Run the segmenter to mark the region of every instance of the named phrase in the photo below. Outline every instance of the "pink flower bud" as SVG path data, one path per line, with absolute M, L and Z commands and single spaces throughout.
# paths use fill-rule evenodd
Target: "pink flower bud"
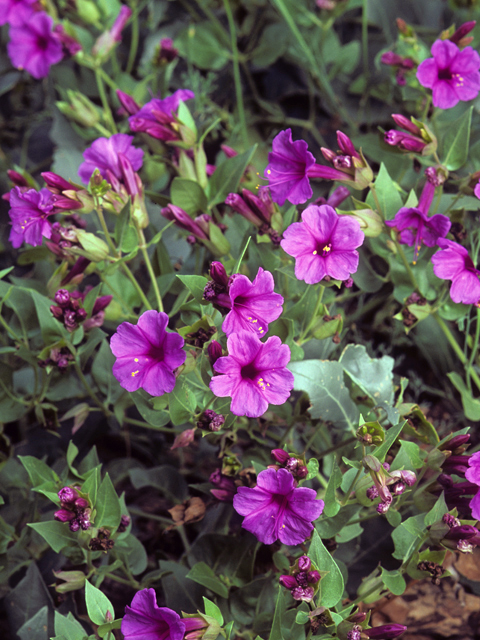
M 279 579 L 279 583 L 284 587 L 290 590 L 296 588 L 298 585 L 295 577 L 294 576 L 286 575 L 281 575 Z
M 74 503 L 77 498 L 78 500 L 78 494 L 76 490 L 70 487 L 63 487 L 58 493 L 58 497 L 61 502 L 68 504 Z
M 470 21 L 461 25 L 454 33 L 449 39 L 452 43 L 459 44 L 462 39 L 475 28 L 476 21 Z
M 125 93 L 120 90 L 116 90 L 117 96 L 124 110 L 130 115 L 135 115 L 142 107 L 129 95 Z
M 192 429 L 188 429 L 177 435 L 171 448 L 172 451 L 173 449 L 187 447 L 190 443 L 194 441 L 194 436 L 196 429 L 194 428 Z
M 218 359 L 218 358 L 222 357 L 222 346 L 217 341 L 214 340 L 208 345 L 207 350 L 208 356 L 212 367 Z
M 66 523 L 64 522 L 69 522 L 75 518 L 76 514 L 72 511 L 70 511 L 66 509 L 60 509 L 54 513 L 54 519 L 61 522 Z
M 275 449 L 271 451 L 271 456 L 273 460 L 280 464 L 284 465 L 290 457 L 288 453 L 282 449 Z
M 365 630 L 362 631 L 371 639 L 392 640 L 398 637 L 407 630 L 406 626 L 398 624 L 388 624 Z
M 307 556 L 301 556 L 298 560 L 298 567 L 300 571 L 309 571 L 311 566 L 311 561 L 309 557 Z
M 314 571 L 309 571 L 307 575 L 308 582 L 312 584 L 316 584 L 320 579 L 321 578 L 320 573 L 316 570 L 312 570 Z

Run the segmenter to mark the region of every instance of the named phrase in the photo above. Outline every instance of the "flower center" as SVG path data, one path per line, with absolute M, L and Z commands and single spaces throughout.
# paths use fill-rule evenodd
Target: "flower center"
M 242 367 L 241 372 L 241 376 L 243 380 L 250 380 L 256 383 L 260 390 L 264 391 L 271 385 L 261 376 L 261 372 L 256 369 L 254 363 L 250 363 Z
M 438 72 L 438 78 L 441 80 L 448 80 L 452 79 L 452 74 L 449 68 L 443 68 L 445 69 L 440 69 Z
M 42 36 L 39 36 L 38 35 L 36 43 L 39 50 L 45 51 L 47 49 L 48 45 L 48 39 Z
M 332 250 L 332 246 L 331 243 L 324 244 L 322 243 L 317 249 L 313 251 L 313 255 L 321 255 L 321 257 L 326 257 L 330 254 Z

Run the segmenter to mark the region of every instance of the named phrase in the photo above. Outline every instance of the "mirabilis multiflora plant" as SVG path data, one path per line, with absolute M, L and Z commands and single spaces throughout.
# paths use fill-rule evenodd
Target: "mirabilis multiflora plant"
M 446 375 L 459 393 L 466 421 L 480 420 L 478 362 L 480 286 L 478 223 L 468 212 L 479 209 L 480 184 L 474 149 L 468 156 L 470 130 L 479 120 L 470 103 L 480 93 L 480 58 L 471 39 L 472 23 L 444 31 L 434 43 L 421 43 L 412 27 L 400 21 L 397 48 L 379 55 L 396 91 L 408 87 L 408 101 L 396 106 L 374 149 L 340 105 L 337 129 L 316 147 L 293 122 L 272 132 L 263 172 L 257 155 L 237 139 L 218 141 L 232 130 L 230 115 L 216 108 L 190 67 L 205 60 L 204 44 L 192 54 L 197 38 L 194 27 L 176 41 L 161 39 L 135 70 L 142 10 L 119 7 L 93 38 L 84 34 L 102 22 L 83 8 L 74 22 L 42 12 L 38 3 L 0 1 L 9 30 L 8 53 L 15 69 L 38 80 L 77 64 L 97 88 L 92 95 L 65 89 L 57 106 L 84 141 L 83 160 L 42 173 L 45 187 L 19 166 L 8 170 L 9 243 L 20 252 L 21 270 L 1 272 L 4 375 L 0 405 L 5 422 L 21 421 L 22 456 L 9 455 L 12 443 L 4 438 L 6 491 L 0 542 L 7 579 L 28 564 L 26 579 L 13 579 L 12 601 L 31 587 L 42 594 L 41 555 L 59 553 L 48 583 L 70 600 L 62 612 L 49 599 L 14 629 L 20 635 L 40 624 L 53 637 L 84 638 L 85 629 L 71 612 L 83 595 L 92 633 L 105 637 L 188 640 L 242 637 L 276 639 L 325 637 L 355 640 L 398 637 L 407 630 L 402 620 L 380 625 L 365 607 L 391 592 L 399 596 L 421 578 L 441 582 L 446 553 L 471 553 L 480 542 L 479 453 L 470 453 L 468 428 L 438 430 L 414 401 L 418 394 L 395 376 L 389 344 L 374 348 L 366 328 L 388 320 L 392 341 L 405 345 L 404 327 L 421 341 L 428 332 L 452 347 L 460 366 Z M 363 530 L 379 523 L 391 528 L 396 568 L 388 570 L 376 560 L 355 598 L 343 559 L 364 544 Z M 62 454 L 55 461 L 47 445 L 33 456 L 26 425 L 42 426 L 42 438 L 55 438 Z M 342 13 L 342 2 L 321 2 L 318 10 Z M 188 58 L 188 74 L 173 74 L 179 57 Z M 240 88 L 239 51 L 229 53 Z M 108 447 L 89 449 L 100 433 L 108 436 Z M 123 60 L 122 33 L 129 29 L 130 49 Z M 200 23 L 201 44 L 216 32 Z M 120 585 L 123 601 L 112 603 L 114 581 Z M 116 461 L 118 441 L 127 455 Z

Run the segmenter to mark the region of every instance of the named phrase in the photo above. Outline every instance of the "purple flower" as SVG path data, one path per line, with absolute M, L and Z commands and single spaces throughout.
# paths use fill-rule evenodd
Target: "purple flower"
M 12 26 L 20 26 L 28 20 L 28 19 L 34 11 L 31 5 L 36 4 L 37 0 L 0 0 L 0 25 L 9 24 Z
M 285 230 L 281 244 L 286 253 L 296 258 L 295 275 L 299 280 L 303 280 L 308 284 L 314 284 L 320 282 L 326 275 L 339 280 L 345 280 L 358 269 L 359 256 L 356 250 L 364 241 L 364 234 L 360 228 L 359 222 L 348 216 L 339 216 L 332 207 L 325 205 L 318 206 L 312 204 L 302 212 L 302 222 L 294 223 Z
M 280 294 L 274 293 L 274 280 L 272 274 L 260 267 L 255 278 L 252 283 L 245 275 L 235 274 L 232 278 L 228 293 L 231 303 L 231 310 L 226 317 L 222 325 L 223 331 L 228 335 L 242 331 L 249 331 L 258 333 L 261 338 L 268 330 L 268 324 L 278 319 L 282 312 L 284 299 Z
M 180 103 L 195 97 L 192 91 L 183 89 L 179 89 L 175 93 L 168 97 L 163 99 L 153 99 L 147 103 L 136 113 L 129 118 L 129 122 L 131 130 L 137 132 L 144 132 L 155 138 L 165 141 L 176 140 L 180 139 L 178 133 L 171 125 L 176 122 L 176 114 Z
M 37 79 L 47 76 L 51 65 L 59 62 L 63 57 L 62 45 L 52 32 L 53 26 L 53 19 L 44 12 L 31 13 L 27 21 L 17 26 L 12 25 L 9 32 L 10 40 L 7 46 L 8 54 L 14 67 L 25 70 Z
M 474 484 L 478 485 L 479 489 L 470 502 L 470 507 L 472 511 L 472 515 L 476 520 L 480 520 L 480 452 L 476 452 L 470 457 L 468 462 L 469 466 L 468 470 L 465 472 L 465 476 L 468 481 Z
M 168 318 L 167 314 L 151 310 L 143 313 L 140 317 L 136 326 L 126 321 L 120 324 L 110 342 L 110 347 L 117 360 L 113 367 L 113 373 L 122 387 L 128 391 L 134 391 L 142 388 L 153 396 L 158 396 L 172 391 L 176 381 L 174 370 L 185 362 L 186 355 L 182 348 L 184 344 L 184 339 L 176 333 L 168 333 L 166 329 Z
M 418 206 L 419 207 L 403 207 L 398 211 L 393 220 L 384 222 L 387 226 L 394 227 L 399 231 L 399 243 L 414 247 L 414 263 L 415 265 L 422 243 L 429 247 L 433 247 L 437 244 L 437 240 L 446 236 L 450 229 L 451 225 L 450 219 L 446 216 L 441 214 L 436 214 L 428 218 L 428 211 L 434 196 L 435 188 L 433 184 L 427 180 L 423 189 Z
M 290 350 L 287 345 L 283 345 L 277 336 L 272 336 L 263 344 L 255 333 L 244 331 L 228 336 L 227 345 L 229 355 L 218 359 L 213 366 L 214 370 L 223 375 L 215 376 L 210 383 L 210 388 L 215 395 L 221 397 L 232 396 L 230 409 L 233 414 L 240 416 L 259 417 L 267 410 L 268 404 L 281 405 L 287 400 L 293 387 L 294 379 L 293 375 L 286 367 L 290 359 Z
M 33 246 L 37 246 L 42 244 L 42 237 L 50 238 L 52 234 L 52 224 L 47 218 L 55 212 L 54 207 L 54 198 L 51 192 L 45 188 L 38 191 L 31 189 L 24 191 L 19 187 L 14 187 L 10 193 L 10 209 L 9 213 L 12 225 L 9 240 L 14 248 L 18 248 L 24 242 Z
M 433 97 L 433 105 L 442 109 L 452 108 L 460 101 L 468 101 L 476 98 L 480 90 L 480 55 L 469 46 L 461 51 L 456 44 L 448 40 L 438 40 L 432 45 L 431 52 L 433 57 L 422 62 L 417 69 L 417 78 L 422 86 L 432 89 Z
M 480 283 L 478 279 L 480 272 L 475 266 L 466 249 L 460 245 L 452 241 L 445 238 L 439 238 L 437 244 L 442 249 L 432 256 L 433 270 L 436 276 L 442 279 L 448 279 L 452 281 L 450 292 L 450 296 L 454 303 L 473 304 L 477 304 L 480 299 Z
M 113 134 L 110 138 L 99 138 L 93 142 L 91 146 L 84 151 L 83 156 L 85 160 L 79 167 L 78 174 L 84 183 L 88 183 L 95 169 L 99 169 L 101 174 L 104 179 L 109 180 L 108 171 L 118 180 L 122 181 L 124 177 L 120 163 L 119 154 L 122 154 L 130 163 L 134 171 L 138 171 L 142 167 L 144 151 L 136 148 L 132 146 L 133 137 L 126 134 Z
M 305 487 L 297 488 L 292 475 L 284 469 L 277 470 L 267 469 L 259 473 L 256 488 L 239 487 L 233 502 L 234 509 L 245 518 L 241 526 L 251 532 L 264 544 L 271 544 L 278 539 L 286 545 L 296 545 L 302 543 L 312 533 L 313 527 L 312 521 L 316 520 L 322 513 L 324 506 L 323 500 L 317 499 L 315 490 Z
M 177 613 L 168 608 L 157 606 L 155 590 L 149 587 L 136 593 L 130 605 L 125 607 L 125 614 L 122 621 L 121 630 L 125 640 L 183 640 L 186 629 L 186 624 Z

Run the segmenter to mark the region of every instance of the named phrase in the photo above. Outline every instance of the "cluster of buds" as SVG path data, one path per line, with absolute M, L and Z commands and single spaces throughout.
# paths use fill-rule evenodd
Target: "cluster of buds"
M 282 586 L 290 590 L 292 597 L 296 600 L 300 601 L 311 602 L 317 589 L 321 577 L 319 572 L 313 568 L 309 556 L 301 556 L 297 561 L 290 575 L 281 575 L 279 581 Z
M 396 81 L 399 86 L 405 86 L 406 82 L 406 73 L 411 70 L 416 66 L 414 61 L 407 57 L 401 56 L 393 52 L 389 51 L 381 55 L 381 62 L 386 65 L 391 66 L 396 68 Z
M 280 468 L 284 468 L 288 471 L 298 480 L 304 479 L 308 474 L 308 470 L 303 460 L 290 454 L 282 449 L 275 449 L 271 451 L 271 455 L 276 464 L 272 466 L 277 469 Z
M 199 428 L 216 432 L 220 430 L 225 422 L 225 418 L 222 414 L 217 414 L 214 410 L 207 409 L 203 413 L 196 425 Z
M 359 624 L 355 624 L 347 634 L 347 640 L 366 640 L 370 639 L 375 640 L 393 640 L 398 637 L 406 631 L 407 627 L 404 625 L 393 623 L 367 629 L 363 629 Z
M 65 289 L 60 289 L 55 293 L 54 300 L 57 305 L 51 305 L 50 310 L 55 318 L 63 323 L 67 330 L 72 333 L 75 330 L 83 323 L 85 331 L 101 326 L 103 322 L 105 314 L 104 310 L 112 300 L 112 296 L 102 296 L 96 299 L 92 311 L 91 317 L 87 320 L 87 311 L 82 307 L 87 291 L 82 293 L 77 291 L 71 293 Z
M 63 373 L 67 369 L 69 362 L 74 360 L 74 357 L 67 347 L 60 348 L 52 348 L 50 351 L 49 357 L 44 360 L 40 360 L 38 363 L 41 368 L 49 367 L 56 367 L 59 371 Z
M 437 141 L 435 137 L 425 124 L 412 117 L 410 119 L 400 114 L 392 114 L 393 119 L 397 125 L 406 131 L 392 129 L 385 132 L 384 137 L 384 142 L 391 146 L 395 146 L 403 151 L 410 152 L 419 153 L 423 156 L 429 155 L 435 152 L 437 148 Z
M 397 496 L 403 494 L 407 487 L 413 486 L 417 479 L 414 472 L 407 470 L 398 470 L 390 472 L 390 466 L 386 463 L 380 463 L 378 459 L 371 455 L 366 455 L 363 461 L 365 468 L 370 474 L 375 485 L 366 490 L 366 496 L 373 501 L 380 496 L 380 502 L 376 507 L 378 514 L 385 514 L 389 509 L 393 501 L 393 495 Z
M 231 303 L 228 291 L 232 281 L 227 274 L 225 268 L 222 263 L 215 261 L 211 263 L 209 274 L 212 279 L 205 287 L 203 295 L 204 299 L 216 306 L 223 314 L 230 311 Z
M 70 249 L 73 247 L 77 248 L 81 248 L 78 239 L 77 230 L 86 228 L 86 221 L 74 214 L 65 218 L 63 225 L 56 221 L 52 226 L 52 233 L 50 239 L 46 241 L 46 245 L 53 254 L 62 259 L 68 259 L 71 255 Z
M 58 493 L 61 509 L 54 513 L 55 520 L 66 523 L 69 522 L 69 527 L 72 532 L 76 532 L 80 530 L 88 530 L 91 525 L 90 518 L 91 510 L 87 499 L 79 495 L 79 488 L 72 488 L 67 486 L 62 488 Z
M 114 541 L 110 539 L 111 532 L 107 529 L 102 527 L 98 529 L 97 536 L 91 538 L 89 542 L 89 548 L 93 551 L 102 551 L 106 553 L 108 550 L 112 549 L 114 545 Z
M 55 206 L 63 211 L 77 211 L 77 213 L 90 213 L 94 207 L 94 202 L 92 196 L 84 187 L 68 181 L 53 172 L 42 172 L 42 177 L 46 183 L 46 187 L 53 195 Z
M 218 469 L 211 474 L 209 479 L 210 483 L 214 485 L 215 488 L 210 490 L 212 494 L 219 500 L 223 502 L 233 502 L 233 498 L 237 491 L 237 486 L 232 477 L 222 474 L 220 470 Z
M 442 472 L 437 479 L 437 483 L 432 492 L 435 495 L 440 495 L 443 491 L 446 504 L 450 510 L 456 508 L 460 516 L 468 518 L 471 518 L 470 496 L 475 496 L 479 490 L 477 485 L 465 479 L 465 475 L 469 468 L 470 455 L 462 455 L 471 437 L 467 434 L 462 434 L 452 438 L 446 442 L 439 446 L 439 450 L 447 456 L 441 466 Z M 463 481 L 457 482 L 451 477 L 454 475 L 464 479 Z
M 242 189 L 242 194 L 230 193 L 225 200 L 225 204 L 229 206 L 236 212 L 240 214 L 255 226 L 259 231 L 259 235 L 268 235 L 273 245 L 279 247 L 281 239 L 279 234 L 272 226 L 272 218 L 276 212 L 276 209 L 267 186 L 261 186 L 258 190 L 258 196 L 246 189 Z
M 211 326 L 206 329 L 200 327 L 197 331 L 188 333 L 185 336 L 185 342 L 190 345 L 199 348 L 203 348 L 204 344 L 206 344 L 217 331 L 216 326 Z
M 448 530 L 441 540 L 441 544 L 447 548 L 459 551 L 463 553 L 471 553 L 476 546 L 480 545 L 480 532 L 476 527 L 469 525 L 462 525 L 460 521 L 450 514 L 445 514 L 442 519 L 442 523 L 448 527 Z
M 440 579 L 444 572 L 444 570 L 442 566 L 434 562 L 428 561 L 421 561 L 417 566 L 418 571 L 424 571 L 429 573 L 431 577 L 431 583 L 437 586 L 440 585 L 441 580 Z
M 321 151 L 325 159 L 333 165 L 333 168 L 320 165 L 315 165 L 308 170 L 308 177 L 339 181 L 358 190 L 366 188 L 373 181 L 373 172 L 371 168 L 368 164 L 361 150 L 357 151 L 349 137 L 341 131 L 337 131 L 337 139 L 339 150 L 336 152 L 322 146 Z
M 448 39 L 455 44 L 461 49 L 470 44 L 474 40 L 474 36 L 467 36 L 475 27 L 477 21 L 468 21 L 470 22 L 463 23 L 458 29 L 454 30 L 454 25 L 440 35 L 440 39 Z
M 121 518 L 120 523 L 117 529 L 117 533 L 121 533 L 125 532 L 130 524 L 131 518 L 130 520 L 130 516 L 126 515 L 122 515 Z
M 209 214 L 202 214 L 193 219 L 181 208 L 172 204 L 170 204 L 161 210 L 161 214 L 169 221 L 174 221 L 176 226 L 186 231 L 190 234 L 186 239 L 191 245 L 199 242 L 203 244 L 215 254 L 222 255 L 225 253 L 224 249 L 227 243 L 227 240 L 222 241 L 223 236 L 217 237 L 213 240 L 211 236 L 211 227 L 216 224 Z M 226 230 L 226 226 L 222 224 L 217 224 L 222 233 Z
M 359 441 L 368 446 L 378 446 L 382 444 L 385 438 L 385 434 L 384 430 L 378 422 L 368 422 L 360 426 L 356 433 L 356 437 L 357 437 Z

